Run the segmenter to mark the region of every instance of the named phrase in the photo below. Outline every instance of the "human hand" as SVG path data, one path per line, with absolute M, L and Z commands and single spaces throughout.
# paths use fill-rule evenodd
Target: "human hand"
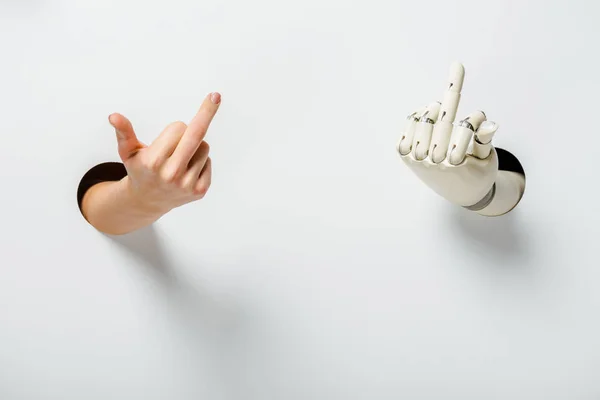
M 198 200 L 204 197 L 211 184 L 212 163 L 209 154 L 209 145 L 204 140 L 212 120 L 218 110 L 221 100 L 221 95 L 215 92 L 206 96 L 198 112 L 188 125 L 180 121 L 169 124 L 157 138 L 148 146 L 138 140 L 130 121 L 121 114 L 116 113 L 109 116 L 109 121 L 116 131 L 119 155 L 129 175 L 125 179 L 126 188 L 133 202 L 142 210 L 150 214 L 162 215 L 176 207 Z

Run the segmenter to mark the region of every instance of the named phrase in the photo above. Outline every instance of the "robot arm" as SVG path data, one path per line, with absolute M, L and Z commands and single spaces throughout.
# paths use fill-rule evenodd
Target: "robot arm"
M 505 150 L 497 151 L 492 144 L 492 140 L 498 128 L 498 124 L 488 120 L 484 111 L 476 111 L 454 124 L 461 96 L 465 72 L 463 65 L 455 62 L 451 67 L 446 91 L 441 102 L 433 102 L 408 116 L 397 150 L 404 161 L 420 179 L 441 196 L 454 203 L 483 215 L 490 216 L 502 215 L 513 209 L 521 199 L 525 188 L 525 177 L 522 167 L 516 158 Z

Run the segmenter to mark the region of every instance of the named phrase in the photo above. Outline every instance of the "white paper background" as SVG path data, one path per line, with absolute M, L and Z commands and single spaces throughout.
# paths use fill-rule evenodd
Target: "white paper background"
M 1 211 L 0 238 L 0 396 L 3 400 L 208 399 L 312 400 L 357 399 L 596 399 L 600 394 L 600 288 L 598 183 L 600 138 L 597 128 L 600 59 L 597 50 L 599 5 L 590 1 L 341 1 L 150 1 L 0 0 Z M 76 206 L 75 190 L 83 172 L 99 162 L 117 160 L 115 139 L 106 118 L 113 111 L 130 117 L 143 141 L 151 141 L 171 120 L 190 120 L 206 92 L 222 91 L 224 101 L 209 133 L 214 169 L 213 186 L 205 200 L 169 213 L 155 227 L 117 240 L 101 235 L 84 222 Z M 498 219 L 483 219 L 447 204 L 412 176 L 394 151 L 405 115 L 443 94 L 449 64 L 461 60 L 467 70 L 459 116 L 480 108 L 501 125 L 495 143 L 516 153 L 527 171 L 527 192 L 517 211 Z

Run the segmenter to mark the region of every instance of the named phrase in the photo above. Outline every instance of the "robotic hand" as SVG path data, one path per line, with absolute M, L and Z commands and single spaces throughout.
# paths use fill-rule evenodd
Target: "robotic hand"
M 523 195 L 525 187 L 525 174 L 519 161 L 508 151 L 495 147 L 490 143 L 498 128 L 498 124 L 488 120 L 484 112 L 475 111 L 454 125 L 464 79 L 465 72 L 462 64 L 454 63 L 451 67 L 448 85 L 442 102 L 434 102 L 408 116 L 405 128 L 396 148 L 404 162 L 421 180 L 437 193 L 451 202 L 486 216 L 495 216 L 502 215 L 512 210 L 519 202 Z

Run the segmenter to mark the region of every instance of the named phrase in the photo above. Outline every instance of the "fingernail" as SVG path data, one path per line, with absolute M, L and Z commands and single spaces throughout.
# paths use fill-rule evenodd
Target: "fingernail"
M 114 118 L 119 114 L 115 113 L 113 113 L 109 115 L 108 120 L 110 125 L 114 127 L 115 127 L 115 125 Z
M 217 105 L 221 102 L 221 97 L 220 93 L 216 92 L 212 92 L 210 96 L 212 102 Z

